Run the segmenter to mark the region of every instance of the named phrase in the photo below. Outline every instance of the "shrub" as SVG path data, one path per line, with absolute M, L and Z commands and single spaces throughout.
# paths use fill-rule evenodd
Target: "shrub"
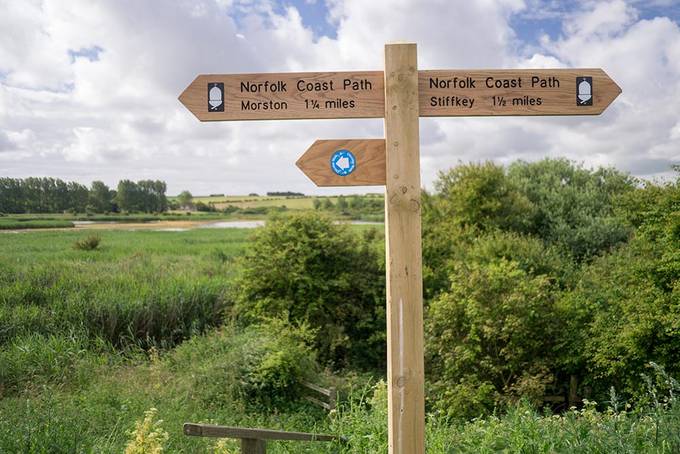
M 587 261 L 629 238 L 630 231 L 622 217 L 616 211 L 617 200 L 634 189 L 635 179 L 613 169 L 600 168 L 591 171 L 564 159 L 546 159 L 535 163 L 519 161 L 505 169 L 501 166 L 491 163 L 461 165 L 440 174 L 435 184 L 436 194 L 424 197 L 423 212 L 425 225 L 442 223 L 477 231 L 501 230 L 534 235 L 549 244 L 558 246 L 577 261 Z
M 384 257 L 374 234 L 368 233 L 362 237 L 351 232 L 347 226 L 337 225 L 328 217 L 314 213 L 270 221 L 254 235 L 253 241 L 242 262 L 242 272 L 237 281 L 236 312 L 240 319 L 246 322 L 274 316 L 287 318 L 294 323 L 308 323 L 316 332 L 315 344 L 322 362 L 342 366 L 352 364 L 364 367 L 383 367 L 385 359 Z
M 86 237 L 73 243 L 73 248 L 79 250 L 83 250 L 88 251 L 95 250 L 99 247 L 101 240 L 100 236 L 92 235 Z
M 490 412 L 495 406 L 511 400 L 517 395 L 528 395 L 531 391 L 536 399 L 542 397 L 547 367 L 551 365 L 556 322 L 552 294 L 555 290 L 546 276 L 530 276 L 517 263 L 502 259 L 488 264 L 454 264 L 450 279 L 452 283 L 449 291 L 442 294 L 430 304 L 426 327 L 426 346 L 431 384 L 431 400 L 435 407 L 448 416 L 459 417 L 474 417 Z
M 293 326 L 284 320 L 273 319 L 240 329 L 226 328 L 207 342 L 193 339 L 179 347 L 178 354 L 180 359 L 186 356 L 187 360 L 206 354 L 211 358 L 196 374 L 196 387 L 202 389 L 203 399 L 210 405 L 239 405 L 256 409 L 281 408 L 296 400 L 300 395 L 302 379 L 314 381 L 318 370 L 311 344 L 315 334 L 306 326 Z M 196 348 L 206 349 L 197 353 Z
M 631 232 L 623 220 L 615 213 L 615 200 L 635 188 L 635 180 L 628 175 L 611 168 L 586 169 L 565 159 L 545 159 L 534 163 L 519 161 L 512 164 L 508 169 L 508 179 L 532 204 L 533 210 L 527 219 L 530 221 L 530 232 L 548 243 L 557 245 L 565 249 L 578 261 L 588 261 L 595 256 L 628 239 Z
M 436 203 L 429 205 L 430 211 L 435 211 L 439 219 L 449 223 L 481 230 L 500 228 L 506 230 L 525 232 L 530 228 L 529 219 L 535 209 L 529 201 L 507 177 L 503 167 L 491 162 L 479 164 L 460 165 L 445 172 L 439 172 L 438 179 L 435 183 L 437 194 Z
M 583 271 L 579 284 L 560 298 L 559 307 L 565 313 L 561 318 L 567 321 L 563 331 L 569 334 L 563 347 L 562 367 L 579 377 L 584 386 L 591 388 L 595 398 L 600 399 L 608 393 L 609 388 L 613 386 L 626 397 L 638 396 L 647 392 L 639 377 L 646 369 L 645 364 L 650 361 L 668 365 L 670 374 L 680 374 L 680 289 L 678 272 L 671 282 L 671 288 L 667 288 L 665 282 L 658 282 L 656 270 L 672 265 L 680 269 L 680 248 L 661 242 L 653 243 L 642 237 L 638 237 L 629 244 L 606 256 L 596 260 Z M 665 260 L 665 256 L 670 258 L 674 255 L 674 260 Z

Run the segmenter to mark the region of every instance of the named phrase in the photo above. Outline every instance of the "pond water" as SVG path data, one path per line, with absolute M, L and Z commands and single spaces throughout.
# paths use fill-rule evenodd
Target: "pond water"
M 223 221 L 213 222 L 201 225 L 197 228 L 223 229 L 221 228 L 254 228 L 261 227 L 265 225 L 265 220 L 244 220 L 242 221 Z

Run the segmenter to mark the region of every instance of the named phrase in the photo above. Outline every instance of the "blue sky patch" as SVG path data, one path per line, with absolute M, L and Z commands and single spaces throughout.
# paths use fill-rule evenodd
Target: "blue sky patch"
M 583 2 L 560 2 L 553 0 L 539 0 L 523 11 L 511 17 L 510 23 L 518 38 L 523 43 L 529 45 L 537 45 L 541 36 L 547 35 L 553 40 L 558 39 L 562 33 L 562 24 L 566 17 L 582 9 Z M 640 20 L 649 20 L 658 17 L 666 17 L 675 22 L 680 24 L 680 0 L 639 0 L 627 2 L 636 9 Z
M 302 21 L 305 26 L 313 31 L 315 39 L 324 36 L 335 39 L 337 36 L 337 30 L 328 20 L 328 8 L 325 0 L 285 0 L 277 2 L 277 13 L 282 13 L 286 7 L 292 6 L 296 8 L 300 14 Z
M 94 46 L 89 48 L 82 48 L 78 50 L 71 49 L 67 50 L 72 63 L 75 62 L 76 58 L 84 57 L 90 61 L 99 61 L 99 54 L 104 50 L 98 46 Z

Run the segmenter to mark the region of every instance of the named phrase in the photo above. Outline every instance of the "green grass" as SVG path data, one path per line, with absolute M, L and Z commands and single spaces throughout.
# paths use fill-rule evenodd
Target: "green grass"
M 71 228 L 75 226 L 71 221 L 52 219 L 37 219 L 7 218 L 0 218 L 0 230 L 12 230 L 35 229 Z
M 27 383 L 52 381 L 55 376 L 68 375 L 72 350 L 103 352 L 111 346 L 120 351 L 141 347 L 157 346 L 167 348 L 220 323 L 231 305 L 228 293 L 234 258 L 242 251 L 251 232 L 243 229 L 207 230 L 184 232 L 155 232 L 97 231 L 101 243 L 98 249 L 90 251 L 73 249 L 73 244 L 87 236 L 89 232 L 67 231 L 34 232 L 17 235 L 0 235 L 0 364 L 0 384 L 7 393 L 21 390 Z

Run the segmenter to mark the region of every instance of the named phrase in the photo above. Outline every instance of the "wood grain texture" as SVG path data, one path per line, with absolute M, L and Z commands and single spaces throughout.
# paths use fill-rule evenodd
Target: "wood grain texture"
M 299 159 L 295 164 L 318 186 L 369 186 L 385 184 L 385 139 L 342 139 L 338 140 L 316 140 Z M 332 169 L 330 163 L 331 157 L 336 151 L 346 149 L 352 152 L 356 159 L 356 169 L 348 175 L 344 176 L 337 175 Z
M 387 301 L 388 374 L 388 424 L 389 454 L 424 454 L 424 373 L 423 328 L 420 175 L 417 53 L 415 44 L 395 44 L 385 46 L 385 100 L 386 172 L 387 176 L 385 204 Z
M 384 86 L 383 73 L 379 71 L 364 71 L 362 72 L 323 72 L 242 74 L 226 75 L 222 74 L 200 75 L 184 90 L 179 99 L 200 121 L 292 119 L 355 118 L 382 118 L 384 111 Z M 224 111 L 210 112 L 208 108 L 208 83 L 224 83 Z M 302 80 L 306 84 L 326 83 L 326 89 L 319 91 L 299 91 L 298 84 Z M 262 102 L 260 110 L 244 109 L 244 106 L 252 106 Z M 251 87 L 259 87 L 259 91 L 244 91 L 242 84 Z M 286 108 L 273 109 L 277 102 Z M 352 81 L 352 85 L 345 87 L 344 80 Z M 355 90 L 351 88 L 360 86 L 365 87 Z M 285 91 L 281 90 L 285 85 Z
M 518 69 L 514 70 L 431 70 L 419 72 L 420 116 L 426 117 L 437 116 L 525 116 L 548 115 L 597 115 L 603 112 L 621 92 L 620 87 L 601 69 Z M 592 105 L 584 105 L 577 103 L 577 77 L 592 77 Z M 507 88 L 495 88 L 496 80 L 502 85 L 504 81 L 518 86 Z M 433 102 L 442 103 L 457 101 L 461 104 L 450 106 L 433 106 Z M 495 87 L 487 88 L 487 78 L 492 78 L 491 84 Z M 474 88 L 467 87 L 470 78 L 474 84 Z M 433 82 L 435 87 L 441 86 L 446 88 L 433 88 Z M 532 80 L 537 82 L 532 87 Z
M 244 428 L 204 424 L 184 423 L 184 434 L 190 436 L 214 437 L 244 439 L 275 440 L 319 441 L 331 441 L 339 439 L 332 435 L 281 431 L 265 429 L 249 428 Z

